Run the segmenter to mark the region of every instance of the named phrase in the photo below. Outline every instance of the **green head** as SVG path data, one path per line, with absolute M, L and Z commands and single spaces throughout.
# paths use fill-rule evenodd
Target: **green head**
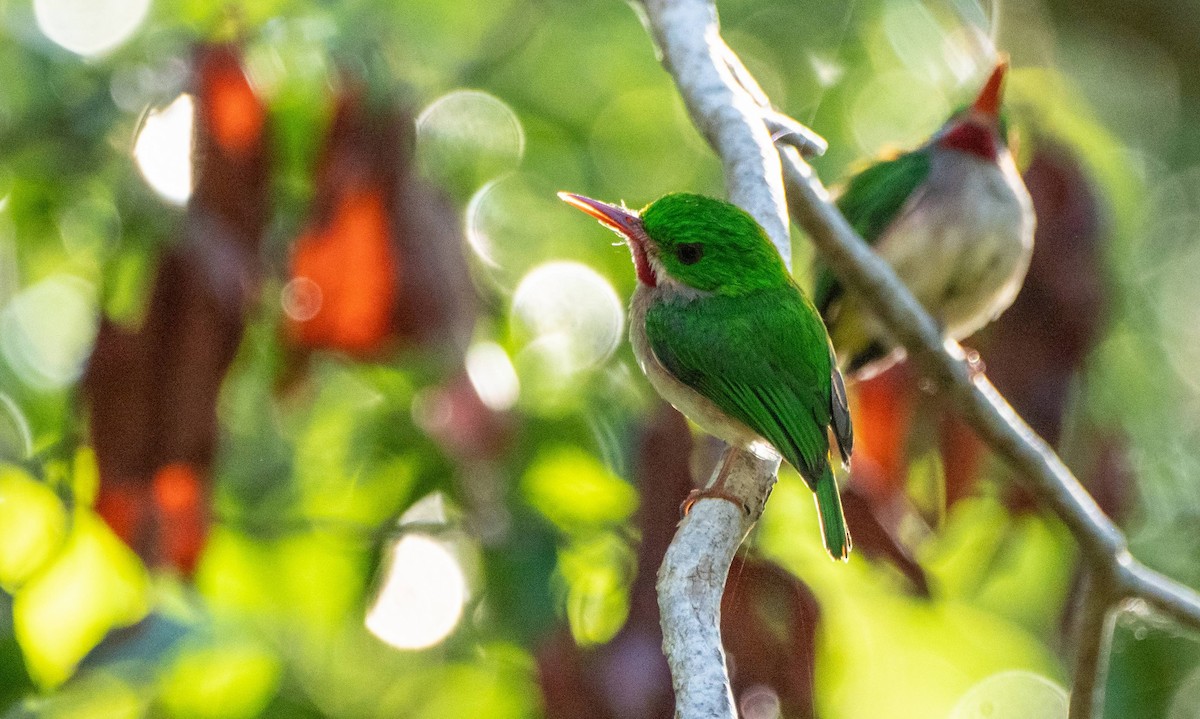
M 648 205 L 639 213 L 578 195 L 560 192 L 559 197 L 622 235 L 630 246 L 639 281 L 648 286 L 673 283 L 706 292 L 727 295 L 738 295 L 754 290 L 787 284 L 789 276 L 781 258 L 761 227 L 749 214 L 732 204 L 703 196 L 683 193 L 669 194 Z

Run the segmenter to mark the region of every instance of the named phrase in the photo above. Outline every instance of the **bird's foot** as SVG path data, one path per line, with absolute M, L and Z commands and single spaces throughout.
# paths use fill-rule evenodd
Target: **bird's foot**
M 713 487 L 706 489 L 693 489 L 689 494 L 680 507 L 681 517 L 686 517 L 695 503 L 701 499 L 710 498 L 717 498 L 729 501 L 741 511 L 746 512 L 747 509 L 743 500 L 731 494 L 724 492 L 722 487 Z

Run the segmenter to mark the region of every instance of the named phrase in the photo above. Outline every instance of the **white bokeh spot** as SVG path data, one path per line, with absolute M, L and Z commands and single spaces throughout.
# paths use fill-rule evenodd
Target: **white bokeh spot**
M 615 291 L 607 280 L 591 268 L 576 262 L 554 261 L 535 267 L 521 280 L 514 295 L 512 306 L 515 320 L 534 337 L 530 347 L 546 353 L 559 369 L 568 373 L 596 366 L 608 358 L 619 345 L 623 329 L 625 312 Z
M 34 0 L 33 7 L 38 28 L 52 41 L 71 52 L 86 57 L 92 57 L 102 55 L 128 40 L 143 22 L 150 6 L 150 0 Z
M 453 553 L 435 539 L 423 534 L 408 534 L 401 539 L 392 550 L 384 582 L 366 617 L 365 627 L 379 639 L 398 649 L 415 650 L 431 647 L 443 641 L 459 623 L 467 596 L 467 586 L 463 571 Z
M 141 174 L 153 190 L 164 199 L 176 205 L 185 205 L 192 193 L 192 157 L 194 118 L 194 102 L 190 95 L 183 93 L 162 110 L 151 110 L 147 115 L 137 136 L 133 154 Z

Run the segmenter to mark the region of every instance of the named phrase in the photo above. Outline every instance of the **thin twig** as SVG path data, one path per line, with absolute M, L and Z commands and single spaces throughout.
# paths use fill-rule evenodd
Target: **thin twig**
M 1089 571 L 1084 574 L 1078 618 L 1074 628 L 1075 633 L 1076 655 L 1072 688 L 1070 696 L 1069 719 L 1099 719 L 1103 714 L 1108 664 L 1109 649 L 1115 620 L 1115 613 L 1112 605 L 1117 599 L 1115 578 L 1107 572 L 1101 573 Z
M 1200 594 L 1193 590 L 1131 559 L 1127 565 L 1122 566 L 1118 575 L 1120 586 L 1126 598 L 1139 598 L 1144 600 L 1158 611 L 1195 630 L 1200 631 Z

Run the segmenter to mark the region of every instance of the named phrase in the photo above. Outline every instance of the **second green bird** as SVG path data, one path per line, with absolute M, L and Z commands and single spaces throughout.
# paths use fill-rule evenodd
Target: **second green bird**
M 671 193 L 637 212 L 570 193 L 559 193 L 561 198 L 622 235 L 631 249 L 638 280 L 630 310 L 630 337 L 637 360 L 656 391 L 706 431 L 735 446 L 748 447 L 765 442 L 796 468 L 816 496 L 825 547 L 834 559 L 845 559 L 852 548 L 830 459 L 830 428 L 844 463 L 850 461 L 852 430 L 845 390 L 823 322 L 813 304 L 794 283 L 779 254 L 755 220 L 732 204 L 697 195 Z M 721 486 L 714 486 L 706 494 L 721 497 Z

